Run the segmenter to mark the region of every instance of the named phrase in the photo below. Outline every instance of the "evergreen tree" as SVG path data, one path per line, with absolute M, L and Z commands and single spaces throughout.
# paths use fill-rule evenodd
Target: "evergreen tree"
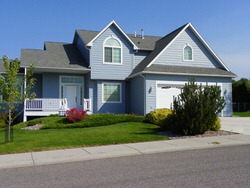
M 181 94 L 174 99 L 173 108 L 173 115 L 174 121 L 173 129 L 177 132 L 185 135 L 189 135 L 202 134 L 213 127 L 216 121 L 217 114 L 221 112 L 225 105 L 225 101 L 223 97 L 220 96 L 221 92 L 219 86 L 207 86 L 209 85 L 204 86 L 196 84 L 194 78 L 187 83 L 182 90 Z

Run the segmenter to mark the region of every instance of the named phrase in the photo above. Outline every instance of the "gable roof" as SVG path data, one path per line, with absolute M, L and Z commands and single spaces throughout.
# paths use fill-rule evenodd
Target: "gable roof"
M 89 70 L 83 58 L 78 49 L 74 44 L 64 43 L 46 42 L 44 45 L 44 50 L 22 49 L 21 52 L 21 65 L 22 67 L 26 67 L 30 65 L 31 63 L 35 63 L 35 67 L 37 68 L 41 68 L 54 69 L 52 68 L 61 69 L 70 69 L 85 70 Z
M 157 57 L 160 56 L 163 51 L 170 46 L 171 43 L 183 32 L 188 28 L 190 28 L 197 37 L 203 44 L 214 58 L 221 64 L 222 68 L 223 69 L 218 69 L 220 70 L 224 69 L 226 71 L 230 73 L 227 76 L 235 77 L 236 75 L 230 72 L 229 70 L 222 61 L 216 54 L 209 46 L 205 41 L 195 29 L 192 25 L 191 23 L 187 23 L 164 37 L 158 41 L 156 43 L 155 49 L 136 66 L 132 72 L 129 77 L 132 77 L 137 74 L 141 72 L 145 72 L 146 69 L 153 65 L 154 62 Z M 155 69 L 151 69 L 156 72 L 157 72 L 157 70 Z M 169 67 L 171 66 L 167 66 L 165 67 Z M 163 72 L 161 71 L 159 71 L 159 72 Z
M 171 43 L 176 36 L 185 28 L 187 24 L 184 25 L 170 33 L 156 42 L 155 47 L 155 49 L 138 64 L 134 69 L 131 74 L 132 75 L 133 75 L 144 70 L 163 50 L 167 46 Z
M 104 29 L 95 36 L 92 40 L 87 43 L 87 46 L 92 46 L 94 41 L 105 31 L 112 25 L 115 25 L 118 29 L 125 37 L 126 38 L 128 39 L 133 46 L 135 51 L 136 50 L 139 48 L 134 43 L 125 33 L 113 19 Z

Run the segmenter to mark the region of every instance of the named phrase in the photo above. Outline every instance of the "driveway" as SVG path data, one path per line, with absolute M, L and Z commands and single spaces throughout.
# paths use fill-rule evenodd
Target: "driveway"
M 247 134 L 245 135 L 250 135 L 250 117 L 222 117 L 221 120 L 221 129 L 223 130 L 230 131 L 238 133 Z

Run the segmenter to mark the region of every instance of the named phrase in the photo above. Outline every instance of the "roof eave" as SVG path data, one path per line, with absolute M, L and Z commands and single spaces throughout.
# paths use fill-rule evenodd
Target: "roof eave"
M 184 73 L 168 72 L 162 72 L 146 71 L 142 71 L 140 72 L 139 72 L 135 74 L 129 76 L 128 79 L 130 79 L 138 76 L 142 74 L 149 74 L 164 75 L 172 75 L 187 76 L 195 76 L 210 77 L 220 77 L 231 78 L 235 78 L 238 76 L 236 75 L 226 75 L 210 74 L 205 74 L 189 73 Z

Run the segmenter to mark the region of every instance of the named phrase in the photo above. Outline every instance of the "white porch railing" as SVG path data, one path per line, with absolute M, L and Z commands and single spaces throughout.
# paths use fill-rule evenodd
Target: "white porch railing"
M 82 109 L 88 111 L 86 112 L 91 112 L 92 111 L 92 107 L 91 109 L 92 106 L 91 103 L 91 99 L 84 99 L 84 109 Z
M 48 98 L 36 98 L 32 100 L 30 100 L 26 99 L 25 101 L 24 110 L 27 111 L 59 111 L 59 109 L 62 110 L 67 110 L 67 99 Z
M 47 116 L 51 114 L 58 114 L 60 110 L 60 112 L 65 112 L 69 109 L 68 106 L 67 100 L 66 98 L 62 99 L 56 98 L 36 98 L 32 100 L 30 100 L 26 99 L 24 103 L 24 116 L 23 121 L 27 121 L 27 117 L 30 116 Z M 89 113 L 93 112 L 92 111 L 92 106 L 91 99 L 84 99 L 83 111 L 84 110 L 85 110 Z

